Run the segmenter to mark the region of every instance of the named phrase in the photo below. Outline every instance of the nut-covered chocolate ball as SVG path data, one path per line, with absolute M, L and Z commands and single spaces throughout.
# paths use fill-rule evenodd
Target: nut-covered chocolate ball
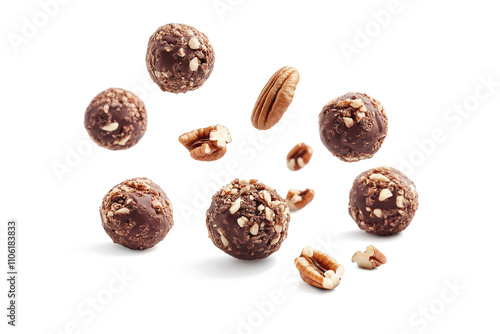
M 324 106 L 319 116 L 320 137 L 323 143 L 333 155 L 344 161 L 352 162 L 370 158 L 379 150 L 387 134 L 388 124 L 387 116 L 383 107 L 380 102 L 363 93 L 349 93 L 334 99 Z
M 163 240 L 173 225 L 172 206 L 165 192 L 156 184 L 146 178 L 134 178 L 125 181 L 119 184 L 109 191 L 104 198 L 100 210 L 102 224 L 106 232 L 114 242 L 134 250 L 142 250 L 153 247 L 158 243 Z
M 207 212 L 206 222 L 210 238 L 216 246 L 228 254 L 238 259 L 249 260 L 265 258 L 278 250 L 286 237 L 290 218 L 289 210 L 285 200 L 273 189 L 255 180 L 248 181 L 236 179 L 220 190 L 213 196 L 211 205 Z
M 398 170 L 390 167 L 378 167 L 362 173 L 356 178 L 350 191 L 349 206 L 349 213 L 361 229 L 369 233 L 377 235 L 390 235 L 398 233 L 406 229 L 412 220 L 418 207 L 418 195 L 416 191 L 414 183 Z
M 162 90 L 174 93 L 183 93 L 194 90 L 202 86 L 209 77 L 213 69 L 214 65 L 215 57 L 213 48 L 208 38 L 204 33 L 189 25 L 172 23 L 159 27 L 149 40 L 146 57 L 147 68 L 152 79 Z
M 96 96 L 91 102 L 87 108 L 85 115 L 84 125 L 92 140 L 100 146 L 113 150 L 120 150 L 129 148 L 138 143 L 145 133 L 147 125 L 147 116 L 146 109 L 142 101 L 135 95 L 127 90 L 115 88 L 109 88 Z

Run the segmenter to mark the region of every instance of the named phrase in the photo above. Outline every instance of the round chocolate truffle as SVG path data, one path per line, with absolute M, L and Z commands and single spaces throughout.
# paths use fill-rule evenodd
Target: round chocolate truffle
M 363 93 L 352 93 L 352 92 L 334 99 L 324 106 L 319 116 L 320 137 L 323 143 L 332 154 L 342 160 L 350 162 L 371 158 L 380 148 L 387 134 L 388 124 L 387 117 L 384 109 L 380 102 Z
M 215 57 L 213 48 L 208 38 L 204 33 L 189 25 L 172 23 L 159 27 L 149 40 L 146 57 L 147 68 L 152 79 L 162 90 L 174 93 L 183 93 L 194 90 L 202 86 L 209 77 L 213 69 L 214 65 Z
M 362 173 L 356 178 L 350 191 L 349 206 L 349 213 L 361 229 L 369 233 L 377 235 L 390 235 L 398 233 L 406 229 L 412 220 L 418 207 L 418 195 L 416 191 L 414 183 L 398 170 L 390 167 L 378 167 Z
M 157 185 L 147 178 L 134 178 L 125 181 L 119 184 L 109 191 L 104 198 L 100 209 L 102 225 L 104 229 L 114 242 L 134 250 L 142 250 L 153 247 L 158 243 L 163 240 L 173 225 L 172 206 L 165 192 Z
M 228 254 L 238 259 L 249 260 L 265 258 L 278 250 L 286 237 L 290 218 L 289 210 L 285 200 L 273 189 L 255 180 L 248 181 L 236 179 L 220 190 L 213 196 L 211 205 L 207 212 L 206 222 L 210 238 L 216 246 Z
M 85 115 L 84 125 L 92 140 L 100 146 L 113 150 L 120 150 L 129 148 L 135 145 L 143 136 L 146 130 L 147 124 L 147 115 L 145 107 L 142 101 L 135 95 L 127 90 L 115 88 L 109 88 L 96 96 L 91 102 L 87 108 Z

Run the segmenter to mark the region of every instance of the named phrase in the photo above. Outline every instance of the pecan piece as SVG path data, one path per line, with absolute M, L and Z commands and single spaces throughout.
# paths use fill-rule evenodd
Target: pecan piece
M 265 130 L 269 129 L 279 121 L 293 100 L 295 90 L 300 78 L 297 70 L 292 67 L 283 67 L 274 74 L 267 83 L 261 92 L 254 107 L 251 118 L 253 126 L 260 130 Z
M 325 289 L 333 289 L 339 284 L 344 272 L 344 267 L 337 262 L 337 261 L 327 254 L 313 249 L 309 246 L 307 246 L 302 251 L 301 255 L 294 260 L 295 264 L 303 281 L 312 286 Z
M 196 160 L 203 161 L 214 161 L 223 157 L 226 152 L 226 145 L 232 141 L 229 131 L 223 125 L 216 125 L 191 131 L 179 136 L 179 142 L 187 148 L 190 152 L 191 157 Z
M 290 170 L 295 171 L 300 169 L 309 163 L 313 152 L 312 148 L 304 143 L 299 143 L 288 153 L 287 158 L 287 165 Z
M 314 190 L 307 188 L 306 190 L 302 191 L 294 189 L 289 190 L 286 199 L 288 206 L 291 211 L 295 211 L 301 209 L 311 202 L 313 200 L 314 196 Z
M 351 261 L 357 263 L 360 268 L 368 269 L 372 269 L 386 263 L 387 261 L 386 256 L 376 248 L 372 245 L 368 245 L 365 252 L 358 251 L 354 254 Z

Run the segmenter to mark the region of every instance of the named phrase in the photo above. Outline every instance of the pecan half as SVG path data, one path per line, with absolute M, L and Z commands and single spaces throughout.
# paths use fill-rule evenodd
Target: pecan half
M 295 90 L 300 78 L 297 70 L 292 67 L 283 67 L 274 74 L 267 83 L 261 92 L 254 107 L 251 118 L 253 126 L 260 130 L 267 130 L 276 124 L 281 118 L 293 100 Z
M 302 191 L 294 189 L 289 190 L 286 199 L 288 206 L 291 211 L 295 211 L 301 209 L 311 202 L 313 200 L 314 196 L 314 190 L 307 188 L 306 190 Z
M 301 255 L 294 260 L 295 264 L 303 281 L 312 286 L 325 289 L 333 289 L 338 285 L 344 273 L 344 267 L 337 262 L 337 261 L 327 254 L 313 249 L 309 246 L 307 246 L 302 251 Z
M 287 158 L 287 165 L 290 170 L 295 171 L 300 169 L 310 162 L 313 152 L 312 148 L 304 143 L 299 143 L 288 153 Z
M 372 269 L 386 263 L 387 261 L 385 255 L 373 246 L 368 245 L 365 252 L 358 251 L 354 254 L 351 261 L 357 263 L 360 268 L 368 269 Z
M 190 152 L 191 157 L 196 160 L 203 161 L 214 161 L 223 157 L 226 152 L 226 145 L 232 141 L 229 131 L 223 125 L 216 125 L 191 131 L 179 136 L 179 142 L 187 148 Z

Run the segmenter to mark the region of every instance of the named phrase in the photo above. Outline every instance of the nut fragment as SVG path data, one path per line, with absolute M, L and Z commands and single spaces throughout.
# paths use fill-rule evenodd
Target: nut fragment
M 131 211 L 128 208 L 124 207 L 122 208 L 121 208 L 114 213 L 116 214 L 127 214 Z
M 262 197 L 268 206 L 269 204 L 270 206 L 271 201 L 271 197 L 270 193 L 266 190 L 263 190 L 258 193 L 262 196 Z
M 396 206 L 399 208 L 404 208 L 405 206 L 404 200 L 404 196 L 397 196 L 396 199 Z
M 383 175 L 378 173 L 373 173 L 375 174 L 370 175 L 370 179 L 373 180 L 384 182 L 390 182 L 390 179 Z
M 360 98 L 352 100 L 350 104 L 353 108 L 357 108 L 357 109 L 361 107 L 362 105 L 363 107 L 363 103 L 362 99 L 358 99 Z
M 214 142 L 216 146 L 216 147 L 221 148 L 226 147 L 227 143 L 230 143 L 232 140 L 231 136 L 228 130 L 228 129 L 223 126 L 219 125 L 217 125 L 215 130 L 212 130 L 209 137 L 210 141 Z
M 125 137 L 118 141 L 113 142 L 121 146 L 124 146 L 128 141 L 131 137 L 131 135 L 129 135 Z
M 392 192 L 389 189 L 385 188 L 380 191 L 379 197 L 379 201 L 384 201 L 384 200 L 393 196 Z
M 226 239 L 224 235 L 223 235 L 221 230 L 218 230 L 219 234 L 220 234 L 220 238 L 225 248 L 226 247 L 230 244 L 229 243 L 227 239 Z
M 289 190 L 289 191 L 286 198 L 289 209 L 292 211 L 300 210 L 312 201 L 314 197 L 314 190 L 307 188 L 306 190 L 302 191 L 294 189 Z
M 379 218 L 382 218 L 382 210 L 377 208 L 378 209 L 374 209 L 373 212 L 374 215 Z
M 273 245 L 277 243 L 278 242 L 279 242 L 281 235 L 278 235 L 277 237 L 272 240 L 271 240 L 270 244 Z
M 275 217 L 275 215 L 274 211 L 270 209 L 267 206 L 264 211 L 265 211 L 265 216 L 267 220 L 273 222 Z
M 110 124 L 105 126 L 101 127 L 102 130 L 110 132 L 116 130 L 119 126 L 120 125 L 116 122 L 114 122 Z
M 194 72 L 198 70 L 200 63 L 200 61 L 196 57 L 190 60 L 192 61 L 189 62 L 189 66 L 190 70 Z
M 190 48 L 195 50 L 200 48 L 200 44 L 199 40 L 195 37 L 193 37 L 189 40 L 189 44 L 188 42 Z
M 250 229 L 250 233 L 253 235 L 257 235 L 259 230 L 259 226 L 256 222 Z
M 226 145 L 232 141 L 232 139 L 228 129 L 221 125 L 216 125 L 191 131 L 179 136 L 179 142 L 187 148 L 190 152 L 191 157 L 196 160 L 203 161 L 214 161 L 223 157 L 226 152 Z
M 288 153 L 287 158 L 287 165 L 289 169 L 295 171 L 300 169 L 309 163 L 313 152 L 312 148 L 304 143 L 299 143 Z
M 301 255 L 294 260 L 295 264 L 302 279 L 307 283 L 312 286 L 325 289 L 333 289 L 339 284 L 344 272 L 344 268 L 337 261 L 327 254 L 313 249 L 309 246 L 307 246 L 302 251 Z
M 386 263 L 387 261 L 385 255 L 372 245 L 368 245 L 365 252 L 358 251 L 354 254 L 351 261 L 357 263 L 360 268 L 368 269 L 372 269 Z
M 244 227 L 248 223 L 249 219 L 243 216 L 237 219 L 237 222 L 240 227 Z
M 229 211 L 231 214 L 235 214 L 240 208 L 241 204 L 241 198 L 239 197 L 234 201 L 229 209 Z
M 356 122 L 358 122 L 359 123 L 365 116 L 366 118 L 366 114 L 363 112 L 358 112 L 356 113 L 355 114 Z
M 297 70 L 292 67 L 283 67 L 275 73 L 269 80 L 261 92 L 254 107 L 251 118 L 253 126 L 260 130 L 265 130 L 269 129 L 279 121 L 293 100 L 295 90 L 300 78 Z
M 343 120 L 347 128 L 351 128 L 354 124 L 355 123 L 353 119 L 348 117 L 343 117 Z

